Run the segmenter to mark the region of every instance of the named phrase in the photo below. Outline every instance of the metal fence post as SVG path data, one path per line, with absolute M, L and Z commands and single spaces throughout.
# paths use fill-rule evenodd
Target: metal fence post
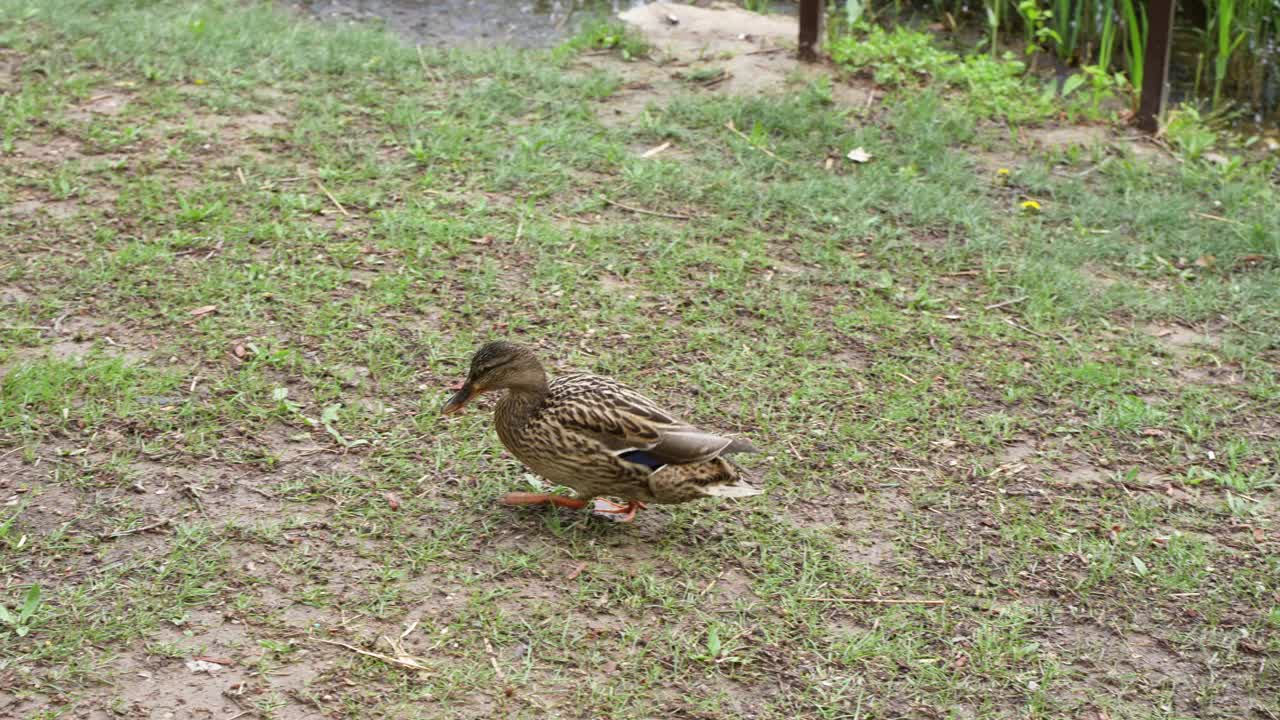
M 1148 35 L 1143 62 L 1143 84 L 1136 121 L 1139 128 L 1147 132 L 1157 132 L 1160 114 L 1165 106 L 1168 89 L 1168 74 L 1174 14 L 1174 0 L 1151 0 L 1148 4 Z

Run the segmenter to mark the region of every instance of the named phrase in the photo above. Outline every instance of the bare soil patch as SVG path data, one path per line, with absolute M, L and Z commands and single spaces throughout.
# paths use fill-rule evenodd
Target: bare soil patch
M 1048 632 L 1047 639 L 1051 646 L 1061 647 L 1067 656 L 1076 658 L 1071 667 L 1091 687 L 1104 697 L 1134 684 L 1165 689 L 1172 694 L 1177 706 L 1185 709 L 1194 706 L 1198 677 L 1203 671 L 1198 661 L 1183 655 L 1159 638 L 1143 632 L 1123 632 L 1090 623 L 1071 623 Z M 1247 700 L 1240 695 L 1226 694 L 1219 701 L 1242 710 L 1247 710 Z
M 35 298 L 32 294 L 26 290 L 15 285 L 0 286 L 0 305 L 6 305 L 10 304 L 15 305 L 25 304 L 30 302 Z
M 1015 170 L 1024 164 L 1035 153 L 1073 148 L 1101 148 L 1113 153 L 1126 152 L 1145 159 L 1168 160 L 1167 154 L 1144 137 L 1119 134 L 1106 125 L 1068 125 L 1053 127 L 1027 127 L 1019 129 L 1019 141 L 1015 149 L 970 150 L 970 154 L 985 173 L 993 174 L 1002 169 Z
M 129 105 L 132 99 L 131 95 L 117 90 L 104 89 L 99 91 L 83 102 L 67 111 L 66 115 L 68 119 L 80 122 L 91 119 L 95 116 L 106 116 L 111 117 L 123 113 Z
M 1122 278 L 1104 269 L 1091 265 L 1085 265 L 1078 270 L 1086 281 L 1100 290 L 1104 291 L 1110 288 L 1122 280 Z
M 1182 349 L 1198 346 L 1215 347 L 1221 344 L 1221 337 L 1215 333 L 1205 330 L 1197 330 L 1180 325 L 1155 323 L 1146 326 L 1145 331 L 1166 345 L 1173 348 Z
M 144 364 L 150 360 L 150 346 L 132 335 L 128 329 L 117 323 L 109 323 L 95 317 L 78 315 L 62 317 L 55 327 L 42 331 L 50 342 L 32 347 L 18 348 L 7 363 L 0 365 L 0 371 L 5 371 L 19 364 L 46 358 L 57 360 L 76 360 L 97 352 L 109 357 L 119 357 L 132 364 Z
M 1200 353 L 1209 352 L 1221 347 L 1223 340 L 1222 336 L 1215 331 L 1206 328 L 1196 329 L 1177 324 L 1165 323 L 1151 323 L 1142 328 L 1143 332 L 1153 337 L 1178 364 L 1183 364 Z
M 1182 379 L 1189 383 L 1196 384 L 1224 386 L 1237 385 L 1244 381 L 1244 377 L 1238 366 L 1231 365 L 1227 366 L 1197 367 L 1180 369 L 1179 373 Z
M 832 77 L 830 70 L 822 65 L 797 61 L 793 48 L 798 31 L 795 18 L 778 15 L 762 15 L 746 11 L 735 5 L 717 2 L 705 7 L 667 3 L 657 3 L 634 8 L 620 15 L 621 19 L 642 31 L 657 50 L 658 64 L 646 62 L 624 63 L 612 58 L 591 58 L 591 65 L 616 71 L 628 80 L 621 91 L 601 103 L 600 120 L 608 126 L 621 126 L 634 121 L 651 104 L 663 104 L 669 97 L 686 92 L 700 92 L 734 96 L 778 94 L 821 77 Z M 874 99 L 873 85 L 864 81 L 833 78 L 832 95 L 837 104 L 865 109 Z M 690 80 L 700 72 L 708 78 L 701 82 Z M 678 23 L 671 23 L 669 17 L 678 17 Z
M 297 661 L 273 668 L 270 673 L 260 673 L 253 665 L 262 653 L 248 628 L 223 623 L 212 627 L 194 625 L 191 633 L 181 635 L 191 654 L 184 657 L 155 657 L 142 652 L 132 652 L 112 660 L 116 675 L 113 687 L 104 689 L 103 696 L 110 697 L 117 710 L 110 716 L 130 720 L 151 720 L 159 718 L 191 718 L 195 720 L 214 720 L 252 712 L 256 704 L 265 701 L 273 704 L 272 717 L 293 720 L 312 720 L 326 716 L 296 697 L 334 665 L 332 652 L 310 648 L 299 649 L 292 655 Z
M 1114 138 L 1112 131 L 1107 126 L 1073 125 L 1068 126 L 1049 128 L 1030 128 L 1025 131 L 1028 138 L 1034 143 L 1043 148 L 1083 147 L 1104 146 L 1110 144 Z
M 7 208 L 7 214 L 19 218 L 39 218 L 46 217 L 56 221 L 66 220 L 77 215 L 83 207 L 78 200 L 45 200 L 29 199 L 16 202 Z
M 986 175 L 994 176 L 1002 170 L 1006 170 L 1011 172 L 1020 166 L 1024 160 L 1026 156 L 1007 150 L 974 150 L 971 155 L 979 169 Z
M 269 135 L 288 124 L 288 117 L 273 111 L 236 115 L 222 115 L 198 114 L 188 120 L 194 128 L 201 132 L 212 135 L 219 143 L 238 143 L 255 138 Z
M 6 85 L 15 84 L 24 62 L 24 58 L 22 54 L 8 49 L 0 49 L 0 82 Z
M 60 163 L 83 156 L 82 142 L 74 138 L 60 135 L 52 138 L 37 138 L 20 140 L 14 143 L 14 154 L 17 157 L 41 162 Z

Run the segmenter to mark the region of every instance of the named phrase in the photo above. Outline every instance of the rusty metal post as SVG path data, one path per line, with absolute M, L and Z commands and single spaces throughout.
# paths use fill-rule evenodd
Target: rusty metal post
M 1151 0 L 1148 4 L 1148 35 L 1143 62 L 1143 84 L 1136 121 L 1139 128 L 1146 132 L 1157 132 L 1160 115 L 1165 106 L 1168 90 L 1168 75 L 1174 15 L 1174 0 Z
M 817 49 L 821 33 L 824 5 L 823 0 L 800 0 L 799 17 L 799 58 L 804 61 L 812 62 L 818 60 Z

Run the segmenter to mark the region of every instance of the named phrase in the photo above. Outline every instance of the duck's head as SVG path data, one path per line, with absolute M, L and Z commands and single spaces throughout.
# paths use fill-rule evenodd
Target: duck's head
M 505 341 L 493 341 L 482 346 L 472 357 L 467 378 L 442 408 L 442 414 L 451 415 L 460 412 L 469 401 L 483 393 L 496 390 L 509 389 L 538 392 L 546 389 L 546 375 L 539 361 L 530 349 L 521 345 Z

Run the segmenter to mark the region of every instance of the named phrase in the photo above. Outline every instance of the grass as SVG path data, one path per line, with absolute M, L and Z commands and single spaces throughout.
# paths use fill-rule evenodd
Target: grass
M 165 708 L 284 719 L 314 712 L 343 717 L 1236 717 L 1279 713 L 1280 596 L 1275 577 L 1280 257 L 1277 191 L 1264 166 L 1139 156 L 1125 144 L 1033 148 L 1038 129 L 991 124 L 955 89 L 908 85 L 886 105 L 843 107 L 822 80 L 754 98 L 717 94 L 688 83 L 618 127 L 600 122 L 639 65 L 576 51 L 601 47 L 636 58 L 644 44 L 607 26 L 556 52 L 415 50 L 373 30 L 323 28 L 256 3 L 24 3 L 0 0 L 5 254 L 0 265 L 0 594 L 0 712 L 49 719 L 101 708 L 129 718 Z M 554 368 L 606 372 L 632 383 L 697 423 L 746 435 L 768 452 L 754 463 L 767 497 L 648 510 L 633 527 L 566 512 L 498 508 L 493 498 L 525 482 L 480 411 L 446 422 L 437 407 L 477 343 L 500 335 L 536 344 Z M 350 650 L 395 654 L 385 635 L 431 669 L 422 672 Z M 217 676 L 193 675 L 183 663 L 198 656 L 229 661 Z M 861 145 L 873 161 L 824 165 Z M 677 149 L 646 159 L 638 153 L 669 140 Z M 943 606 L 848 600 L 945 600 Z M 631 213 L 610 202 L 692 219 Z

